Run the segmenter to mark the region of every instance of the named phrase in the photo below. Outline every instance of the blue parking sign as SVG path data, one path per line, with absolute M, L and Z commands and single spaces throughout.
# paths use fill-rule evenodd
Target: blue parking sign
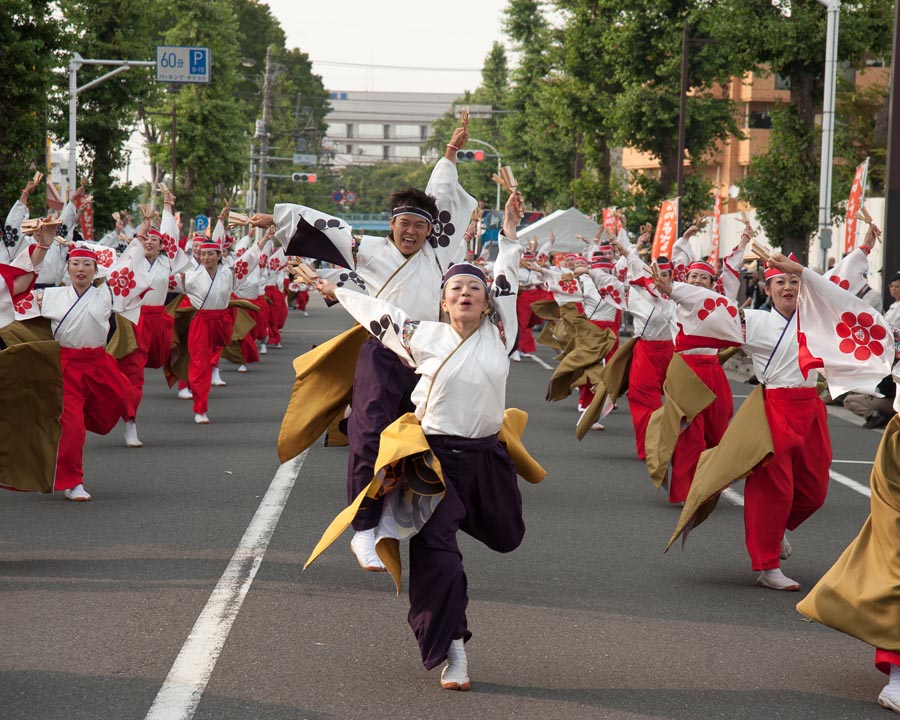
M 191 48 L 189 56 L 190 60 L 190 75 L 207 75 L 207 52 L 205 48 Z
M 195 227 L 198 232 L 203 232 L 209 227 L 210 221 L 208 216 L 202 214 L 195 217 Z

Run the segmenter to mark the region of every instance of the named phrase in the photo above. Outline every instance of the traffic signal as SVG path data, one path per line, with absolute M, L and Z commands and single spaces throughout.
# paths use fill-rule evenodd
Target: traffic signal
M 309 173 L 294 172 L 291 176 L 292 181 L 297 182 L 315 183 L 317 180 L 317 175 L 314 173 Z
M 475 161 L 480 162 L 484 160 L 485 156 L 485 152 L 482 150 L 458 150 L 456 153 L 457 161 Z

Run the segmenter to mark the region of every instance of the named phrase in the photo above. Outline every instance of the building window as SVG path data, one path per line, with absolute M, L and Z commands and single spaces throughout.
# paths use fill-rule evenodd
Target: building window
M 350 138 L 354 137 L 353 130 L 353 124 L 351 123 L 347 123 L 346 126 L 346 133 L 345 137 Z
M 420 140 L 420 128 L 418 125 L 404 124 L 399 124 L 394 126 L 394 135 L 396 139 L 416 140 Z
M 772 121 L 770 113 L 766 110 L 750 110 L 747 116 L 747 129 L 772 129 Z
M 383 127 L 383 138 L 386 139 L 390 139 L 391 137 L 391 126 L 388 124 L 384 124 Z
M 353 145 L 348 145 L 350 144 L 346 145 L 346 150 L 344 151 L 348 154 L 352 154 L 353 152 Z
M 379 139 L 383 138 L 383 125 L 370 123 L 359 123 L 357 128 L 358 132 L 358 137 L 365 138 Z
M 357 146 L 356 154 L 360 156 L 365 156 L 375 158 L 381 157 L 383 153 L 381 145 L 374 145 L 362 144 Z
M 420 128 L 420 139 L 423 140 L 427 140 L 428 138 L 428 131 L 429 129 L 427 125 L 421 125 Z
M 386 146 L 382 146 L 382 157 L 385 161 L 390 159 L 390 146 L 384 145 Z M 385 126 L 386 128 L 389 126 Z
M 394 152 L 394 157 L 398 159 L 408 160 L 421 159 L 421 147 L 414 145 L 396 145 Z
M 775 79 L 775 90 L 785 91 L 789 91 L 791 88 L 790 78 L 785 78 L 780 75 L 776 74 Z

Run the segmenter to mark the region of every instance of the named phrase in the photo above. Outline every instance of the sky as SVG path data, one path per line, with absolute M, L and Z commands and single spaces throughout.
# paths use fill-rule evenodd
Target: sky
M 503 14 L 509 0 L 457 0 L 449 5 L 427 0 L 271 0 L 266 3 L 285 30 L 287 48 L 296 47 L 310 56 L 315 73 L 322 77 L 325 88 L 331 91 L 352 90 L 462 93 L 476 88 L 481 82 L 481 67 L 494 42 L 498 41 L 509 47 L 502 29 Z M 123 176 L 136 183 L 149 179 L 149 166 L 140 133 L 135 133 L 130 140 L 131 164 Z
M 287 35 L 286 44 L 307 53 L 328 90 L 412 91 L 419 92 L 461 92 L 475 89 L 480 83 L 480 69 L 494 42 L 508 43 L 502 29 L 502 16 L 508 0 L 457 0 L 451 3 L 439 3 L 432 0 L 331 0 L 269 0 L 268 5 Z

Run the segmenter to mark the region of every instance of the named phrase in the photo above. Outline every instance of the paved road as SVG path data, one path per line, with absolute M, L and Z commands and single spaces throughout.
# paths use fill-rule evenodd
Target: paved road
M 683 549 L 662 553 L 678 514 L 652 486 L 635 455 L 626 404 L 606 419 L 607 431 L 576 441 L 574 399 L 548 406 L 542 400 L 550 371 L 534 360 L 513 365 L 507 402 L 531 413 L 526 443 L 551 474 L 541 486 L 523 485 L 527 530 L 523 545 L 511 555 L 497 555 L 462 537 L 470 593 L 469 620 L 475 636 L 468 646 L 473 693 L 440 691 L 437 672 L 425 673 L 406 621 L 407 599 L 395 596 L 389 577 L 360 572 L 343 538 L 304 574 L 299 568 L 332 516 L 343 507 L 345 450 L 318 446 L 280 471 L 274 444 L 292 380 L 292 357 L 349 325 L 345 315 L 314 303 L 309 318 L 291 314 L 283 350 L 274 350 L 246 376 L 226 367 L 227 388 L 213 388 L 209 426 L 194 425 L 189 402 L 177 400 L 156 372 L 149 375 L 139 426 L 144 449 L 126 450 L 120 429 L 105 437 L 90 436 L 85 453 L 87 484 L 96 501 L 76 506 L 57 497 L 4 493 L 0 505 L 0 719 L 41 719 L 209 718 L 574 718 L 883 718 L 887 714 L 873 703 L 883 679 L 873 668 L 870 647 L 802 619 L 793 608 L 800 596 L 758 589 L 744 549 L 741 508 L 726 501 Z M 825 507 L 793 535 L 794 555 L 784 567 L 808 589 L 854 536 L 867 514 L 868 499 L 856 489 L 834 481 Z M 866 487 L 879 435 L 839 417 L 831 417 L 837 473 Z M 748 386 L 734 383 L 735 397 L 747 394 Z

